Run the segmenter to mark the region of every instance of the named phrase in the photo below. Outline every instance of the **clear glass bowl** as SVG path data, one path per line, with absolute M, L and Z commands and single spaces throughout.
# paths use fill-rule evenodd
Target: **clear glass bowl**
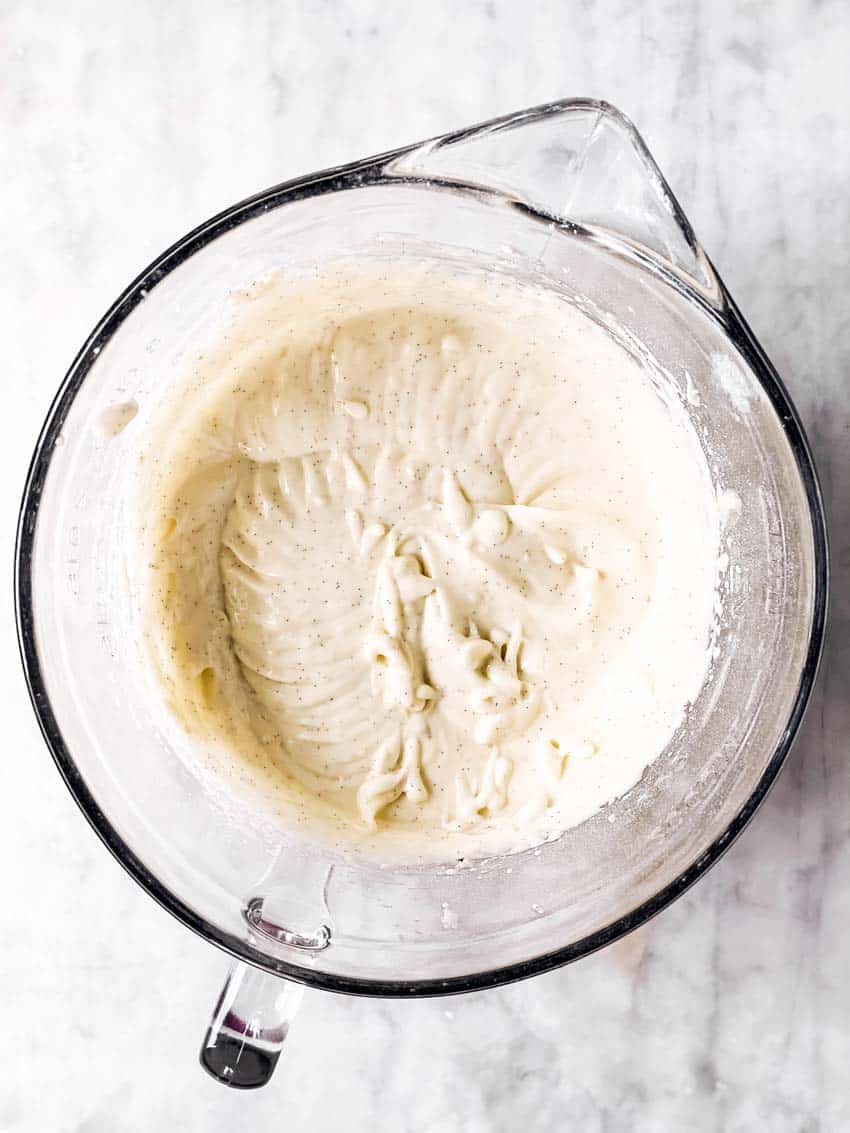
M 826 616 L 827 556 L 823 510 L 809 448 L 786 391 L 735 307 L 632 125 L 606 104 L 572 99 L 269 189 L 210 220 L 165 252 L 123 293 L 91 334 L 62 384 L 35 449 L 20 516 L 16 585 L 21 651 L 34 707 L 59 769 L 94 829 L 136 880 L 184 923 L 241 961 L 289 980 L 345 993 L 404 996 L 470 991 L 530 975 L 586 955 L 645 921 L 694 883 L 740 832 L 773 783 L 799 724 L 816 672 Z M 741 500 L 741 514 L 730 531 L 722 623 L 710 680 L 667 749 L 633 790 L 587 822 L 535 850 L 458 867 L 382 868 L 298 843 L 213 798 L 177 755 L 161 726 L 133 635 L 127 633 L 129 594 L 123 562 L 126 513 L 120 485 L 141 426 L 199 343 L 214 338 L 230 293 L 273 271 L 302 268 L 343 256 L 418 257 L 425 251 L 455 262 L 492 265 L 560 291 L 635 350 L 649 353 L 681 390 L 718 485 Z M 274 1064 L 294 1002 L 290 986 L 238 965 L 219 1005 L 204 1053 L 205 1064 L 230 1085 L 261 1085 Z M 131 401 L 140 414 L 115 437 L 102 425 Z

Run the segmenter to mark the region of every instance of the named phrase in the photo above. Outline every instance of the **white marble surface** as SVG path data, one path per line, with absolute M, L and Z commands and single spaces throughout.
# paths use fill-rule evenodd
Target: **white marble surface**
M 6 403 L 0 418 L 4 463 L 0 547 L 8 567 L 20 485 L 38 426 L 67 364 L 91 325 L 122 286 L 162 247 L 207 215 L 269 183 L 550 98 L 578 94 L 608 97 L 636 120 L 734 294 L 795 396 L 814 445 L 831 514 L 835 576 L 830 644 L 820 684 L 789 766 L 754 824 L 710 876 L 653 923 L 603 954 L 534 981 L 461 999 L 396 1004 L 309 994 L 274 1084 L 254 1095 L 235 1095 L 207 1080 L 195 1063 L 198 1041 L 227 961 L 157 908 L 104 852 L 72 803 L 40 740 L 19 673 L 7 581 L 2 605 L 0 819 L 3 872 L 0 973 L 5 1035 L 0 1090 L 0 1128 L 6 1133 L 125 1133 L 150 1130 L 309 1129 L 314 1133 L 387 1130 L 393 1133 L 746 1130 L 850 1130 L 850 777 L 847 766 L 850 713 L 850 173 L 850 9 L 841 2 L 592 2 L 383 4 L 376 0 L 134 3 L 6 1 L 0 5 L 0 133 L 2 137 L 0 298 Z

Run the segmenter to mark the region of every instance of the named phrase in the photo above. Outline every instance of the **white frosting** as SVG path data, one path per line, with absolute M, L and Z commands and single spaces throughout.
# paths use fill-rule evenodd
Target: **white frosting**
M 527 846 L 584 819 L 633 785 L 666 744 L 705 677 L 717 555 L 716 506 L 707 470 L 681 407 L 662 396 L 647 372 L 605 332 L 561 299 L 497 277 L 452 274 L 431 264 L 415 269 L 339 266 L 316 278 L 259 285 L 237 305 L 221 347 L 201 360 L 149 431 L 149 447 L 141 463 L 144 631 L 173 713 L 224 774 L 254 781 L 288 824 L 402 857 L 491 852 Z

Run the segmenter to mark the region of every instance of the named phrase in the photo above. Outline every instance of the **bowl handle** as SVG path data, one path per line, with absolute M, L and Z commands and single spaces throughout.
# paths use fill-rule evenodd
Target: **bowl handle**
M 215 1009 L 200 1052 L 200 1061 L 205 1070 L 220 1083 L 236 1089 L 252 1089 L 265 1085 L 273 1073 L 303 994 L 303 986 L 237 962 L 231 968 Z

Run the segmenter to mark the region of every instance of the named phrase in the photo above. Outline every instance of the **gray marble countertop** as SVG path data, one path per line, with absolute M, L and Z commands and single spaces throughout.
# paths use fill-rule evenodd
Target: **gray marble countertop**
M 235 200 L 282 179 L 557 97 L 587 94 L 612 100 L 636 121 L 738 303 L 793 393 L 815 449 L 832 525 L 834 580 L 830 640 L 819 685 L 788 767 L 757 819 L 722 862 L 679 902 L 634 935 L 573 967 L 504 989 L 451 1000 L 379 1002 L 308 993 L 278 1077 L 261 1093 L 236 1095 L 206 1079 L 195 1062 L 201 1032 L 227 965 L 225 958 L 163 913 L 99 846 L 61 782 L 39 736 L 20 675 L 8 592 L 2 605 L 0 819 L 3 872 L 0 980 L 6 1023 L 0 1091 L 0 1128 L 6 1133 L 134 1133 L 147 1130 L 308 1129 L 313 1133 L 389 1130 L 393 1133 L 747 1130 L 779 1132 L 850 1129 L 850 774 L 850 402 L 850 9 L 839 0 L 760 2 L 446 3 L 389 5 L 370 0 L 132 3 L 128 0 L 27 3 L 0 4 L 0 123 L 3 141 L 0 287 L 7 408 L 0 416 L 5 473 L 0 528 L 3 562 L 11 563 L 17 499 L 34 439 L 54 390 L 82 339 L 115 295 L 153 255 L 193 225 Z

